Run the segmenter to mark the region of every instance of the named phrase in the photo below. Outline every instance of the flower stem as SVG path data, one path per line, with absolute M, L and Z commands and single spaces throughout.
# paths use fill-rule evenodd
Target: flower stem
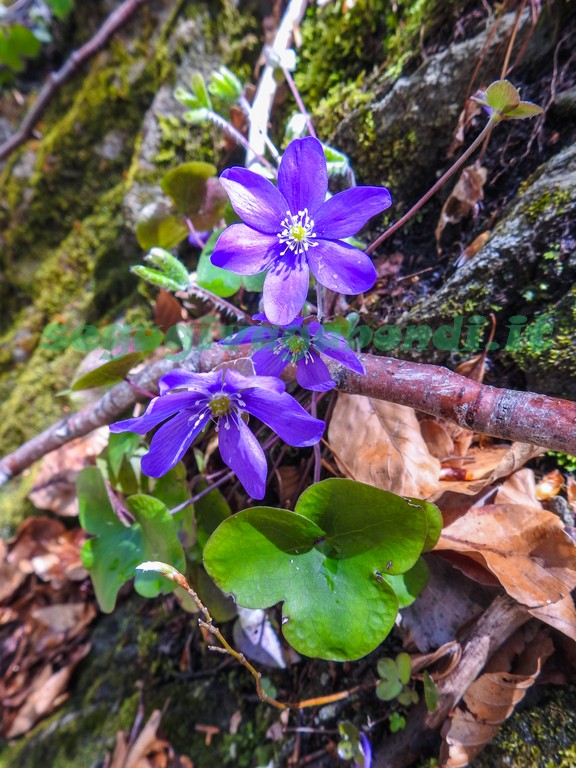
M 282 71 L 298 107 L 301 113 L 305 118 L 309 134 L 313 137 L 317 138 L 310 116 L 305 106 L 292 76 L 290 72 L 286 67 L 282 67 Z
M 226 133 L 245 149 L 248 151 L 253 153 L 260 163 L 272 171 L 276 172 L 276 170 L 272 164 L 265 158 L 261 155 L 255 154 L 250 144 L 240 131 L 239 131 L 220 115 L 212 110 L 207 110 L 206 114 L 206 118 Z
M 213 620 L 208 610 L 204 605 L 195 591 L 189 584 L 183 574 L 173 569 L 172 573 L 170 577 L 183 589 L 188 593 L 205 618 L 205 620 L 199 619 L 199 624 L 218 639 L 222 646 L 219 650 L 232 656 L 251 673 L 255 680 L 256 684 L 257 693 L 261 701 L 266 702 L 276 708 L 281 710 L 288 709 L 286 705 L 267 695 L 262 688 L 261 675 L 247 660 L 243 654 L 235 650 L 226 640 L 223 636 L 218 627 L 213 624 Z M 212 649 L 217 650 L 217 646 Z
M 266 132 L 263 132 L 263 138 L 266 146 L 270 152 L 274 160 L 277 164 L 280 162 L 281 156 L 274 144 Z M 239 98 L 239 104 L 249 120 L 252 122 L 253 111 L 251 106 L 244 95 Z
M 468 159 L 473 153 L 482 143 L 491 130 L 493 125 L 499 120 L 491 116 L 487 123 L 482 131 L 466 151 L 443 175 L 432 187 L 411 209 L 386 231 L 382 234 L 366 249 L 366 253 L 370 254 L 387 239 L 405 224 L 408 220 L 414 216 L 417 212 L 446 182 Z

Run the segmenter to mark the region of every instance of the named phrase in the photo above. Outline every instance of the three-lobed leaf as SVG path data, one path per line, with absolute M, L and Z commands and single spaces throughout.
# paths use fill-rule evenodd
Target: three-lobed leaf
M 174 522 L 166 506 L 158 499 L 142 494 L 127 498 L 126 508 L 136 521 L 128 527 L 118 519 L 114 511 L 101 472 L 96 467 L 88 467 L 81 472 L 77 480 L 77 490 L 80 522 L 83 528 L 94 537 L 86 541 L 82 549 L 82 561 L 90 574 L 101 611 L 110 612 L 114 609 L 118 593 L 124 583 L 135 576 L 135 590 L 145 597 L 152 597 L 170 590 L 175 587 L 156 572 L 136 572 L 136 567 L 144 561 L 165 561 L 182 571 L 185 566 L 184 553 L 176 532 Z
M 286 639 L 298 651 L 309 656 L 343 661 L 360 658 L 374 649 L 392 629 L 400 602 L 387 576 L 403 575 L 416 566 L 428 535 L 430 514 L 424 502 L 408 500 L 377 488 L 345 479 L 331 479 L 315 484 L 302 494 L 294 511 L 264 507 L 247 509 L 224 521 L 211 536 L 204 549 L 204 563 L 208 572 L 223 591 L 233 594 L 239 604 L 249 608 L 266 608 L 283 601 L 283 629 Z

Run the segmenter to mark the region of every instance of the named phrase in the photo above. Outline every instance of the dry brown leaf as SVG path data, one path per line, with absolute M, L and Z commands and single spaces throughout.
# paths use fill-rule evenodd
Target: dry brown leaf
M 486 230 L 475 238 L 470 245 L 463 250 L 455 263 L 455 267 L 459 268 L 474 258 L 489 240 L 491 234 L 490 230 Z
M 443 768 L 465 768 L 495 734 L 501 725 L 513 712 L 516 706 L 524 697 L 527 691 L 534 683 L 542 667 L 554 650 L 552 642 L 545 632 L 539 632 L 520 657 L 518 667 L 513 674 L 507 669 L 485 673 L 472 683 L 463 698 L 463 704 L 457 708 L 443 730 L 444 739 L 440 756 L 440 763 Z
M 487 177 L 487 169 L 477 162 L 463 169 L 453 190 L 443 206 L 435 233 L 437 243 L 439 243 L 442 233 L 447 224 L 456 224 L 473 214 L 477 209 L 480 202 L 484 197 L 484 187 Z
M 536 497 L 536 486 L 534 472 L 530 469 L 524 468 L 515 472 L 503 482 L 498 489 L 494 499 L 494 504 L 523 504 L 542 509 L 542 506 Z
M 482 106 L 472 98 L 468 98 L 458 118 L 457 124 L 453 134 L 453 139 L 446 156 L 452 158 L 464 143 L 465 139 L 465 131 L 470 125 L 473 119 L 482 112 Z
M 456 667 L 460 660 L 462 653 L 462 645 L 454 640 L 446 643 L 432 653 L 424 654 L 415 654 L 411 656 L 411 671 L 414 676 L 422 677 L 419 673 L 427 670 L 435 680 L 441 679 L 447 675 Z M 431 667 L 435 670 L 431 673 Z
M 362 396 L 340 394 L 329 427 L 328 440 L 335 450 L 334 456 L 340 470 L 346 476 L 359 481 L 402 495 L 425 498 L 439 489 L 440 462 L 429 451 L 422 436 L 415 411 L 407 407 Z
M 517 442 L 510 445 L 491 445 L 485 448 L 475 446 L 470 449 L 464 467 L 472 476 L 472 480 L 458 481 L 442 481 L 440 489 L 431 500 L 439 500 L 443 493 L 448 491 L 468 495 L 476 495 L 500 478 L 506 477 L 520 468 L 529 460 L 543 453 L 544 449 L 530 444 Z
M 62 703 L 66 697 L 66 689 L 73 671 L 80 660 L 86 656 L 91 645 L 87 643 L 76 647 L 67 660 L 66 666 L 54 672 L 51 666 L 45 667 L 40 675 L 36 677 L 23 705 L 7 730 L 5 736 L 11 738 L 24 734 L 40 720 Z M 5 701 L 1 702 L 6 706 Z
M 458 567 L 473 578 L 473 574 L 466 569 L 465 562 L 471 559 L 495 575 L 508 594 L 526 607 L 536 617 L 576 639 L 576 614 L 569 592 L 576 587 L 576 545 L 564 531 L 562 523 L 556 515 L 536 507 L 512 504 L 500 504 L 472 508 L 445 528 L 436 547 L 438 551 L 455 552 L 466 557 Z
M 437 421 L 431 418 L 421 419 L 419 423 L 422 436 L 430 453 L 442 462 L 455 455 L 454 440 L 444 426 Z
M 536 488 L 536 498 L 541 501 L 546 500 L 558 495 L 564 483 L 563 475 L 556 469 L 544 476 L 542 480 Z
M 572 509 L 576 512 L 576 481 L 570 475 L 567 480 L 566 487 L 567 499 Z
M 76 481 L 78 473 L 87 466 L 94 464 L 96 458 L 107 444 L 109 431 L 107 427 L 102 427 L 85 436 L 77 439 L 48 454 L 40 463 L 40 468 L 34 479 L 34 486 L 28 497 L 37 508 L 43 510 L 50 510 L 61 516 L 76 516 L 78 512 L 78 506 L 76 494 Z

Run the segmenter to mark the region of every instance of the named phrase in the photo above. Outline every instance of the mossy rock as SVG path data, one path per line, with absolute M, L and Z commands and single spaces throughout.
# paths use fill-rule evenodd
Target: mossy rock
M 549 686 L 542 690 L 536 689 L 529 698 L 531 701 L 524 703 L 502 727 L 495 738 L 471 764 L 471 768 L 493 768 L 498 765 L 504 768 L 573 768 L 576 764 L 576 686 Z
M 91 635 L 92 648 L 87 658 L 82 661 L 72 680 L 69 700 L 51 716 L 39 724 L 26 736 L 11 743 L 0 742 L 0 768 L 12 768 L 17 765 L 33 768 L 76 768 L 103 767 L 106 752 L 113 752 L 116 732 L 131 730 L 141 701 L 147 718 L 154 709 L 165 710 L 160 731 L 180 754 L 189 755 L 197 768 L 210 768 L 215 765 L 245 768 L 265 764 L 273 758 L 277 748 L 264 734 L 278 716 L 272 708 L 254 703 L 253 679 L 243 670 L 227 669 L 220 675 L 213 670 L 220 665 L 221 657 L 216 654 L 204 656 L 205 673 L 188 677 L 180 672 L 173 643 L 183 646 L 194 631 L 197 619 L 176 609 L 176 614 L 168 615 L 158 600 L 155 604 L 133 595 L 120 604 L 113 614 L 99 618 Z M 221 730 L 210 746 L 206 745 L 205 734 L 196 725 L 214 725 Z M 237 734 L 230 736 L 230 717 L 240 709 L 244 717 Z
M 576 143 L 555 155 L 524 183 L 519 194 L 504 212 L 487 243 L 474 258 L 453 273 L 434 295 L 422 300 L 400 319 L 402 327 L 429 325 L 432 329 L 454 322 L 455 317 L 481 316 L 487 320 L 493 312 L 497 321 L 496 345 L 505 360 L 512 360 L 527 374 L 530 387 L 544 393 L 565 397 L 576 397 L 576 366 L 574 352 L 576 340 L 575 296 L 576 256 L 566 236 L 576 215 Z M 467 354 L 460 351 L 456 355 L 428 348 L 401 353 L 402 357 L 439 363 L 456 362 Z M 512 315 L 525 317 L 523 333 L 519 345 L 508 345 L 509 319 Z M 552 334 L 545 334 L 543 347 L 534 332 L 547 316 L 554 325 L 551 347 L 547 343 Z M 464 324 L 462 344 L 467 332 Z

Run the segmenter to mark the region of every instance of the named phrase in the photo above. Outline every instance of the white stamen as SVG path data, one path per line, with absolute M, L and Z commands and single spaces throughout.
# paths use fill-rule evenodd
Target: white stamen
M 291 251 L 299 256 L 307 252 L 309 248 L 319 244 L 312 240 L 317 237 L 314 230 L 314 220 L 310 218 L 307 208 L 295 214 L 291 214 L 288 210 L 286 217 L 281 223 L 282 231 L 277 235 L 280 243 L 285 243 L 286 247 L 280 255 L 282 256 Z

